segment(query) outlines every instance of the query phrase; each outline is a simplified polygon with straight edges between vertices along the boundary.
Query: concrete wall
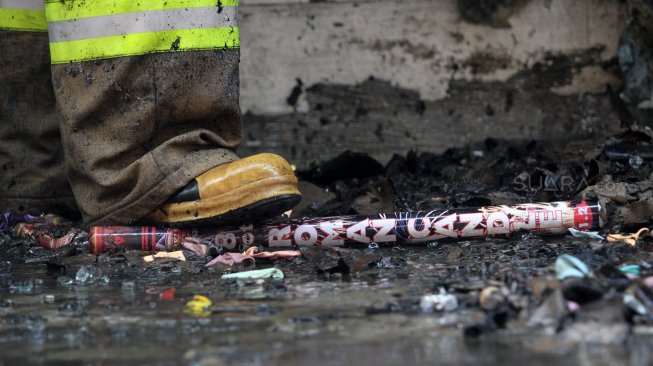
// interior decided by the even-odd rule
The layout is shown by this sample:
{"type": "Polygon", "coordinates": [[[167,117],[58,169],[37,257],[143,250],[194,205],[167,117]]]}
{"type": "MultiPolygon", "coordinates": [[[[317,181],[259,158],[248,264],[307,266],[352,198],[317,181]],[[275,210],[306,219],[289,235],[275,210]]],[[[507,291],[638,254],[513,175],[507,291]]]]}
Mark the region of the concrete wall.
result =
{"type": "Polygon", "coordinates": [[[477,25],[465,20],[455,0],[312,0],[242,0],[240,15],[242,51],[241,78],[241,106],[245,115],[247,138],[242,146],[245,154],[267,150],[280,152],[301,166],[318,159],[325,159],[347,149],[370,152],[381,161],[410,149],[437,151],[490,136],[516,138],[559,138],[590,135],[599,130],[610,130],[620,123],[612,111],[606,87],[620,88],[615,59],[619,36],[626,24],[626,5],[614,0],[548,0],[512,1],[513,6],[497,11],[499,20],[477,25]]]}

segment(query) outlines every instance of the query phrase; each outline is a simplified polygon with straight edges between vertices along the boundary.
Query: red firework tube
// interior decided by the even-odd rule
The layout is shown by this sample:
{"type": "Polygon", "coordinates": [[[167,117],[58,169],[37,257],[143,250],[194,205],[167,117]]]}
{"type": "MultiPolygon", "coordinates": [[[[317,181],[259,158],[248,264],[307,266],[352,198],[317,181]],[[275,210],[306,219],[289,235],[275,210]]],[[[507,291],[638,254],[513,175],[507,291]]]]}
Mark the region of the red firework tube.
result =
{"type": "Polygon", "coordinates": [[[392,245],[396,244],[415,245],[444,240],[462,240],[487,237],[506,236],[518,232],[532,232],[542,234],[564,234],[571,228],[587,231],[598,230],[602,225],[600,204],[592,201],[531,203],[455,209],[396,213],[361,216],[342,216],[279,221],[266,223],[257,228],[251,225],[231,229],[210,227],[196,228],[191,232],[178,229],[159,229],[152,227],[93,227],[91,233],[91,246],[94,253],[123,248],[152,251],[157,250],[176,250],[186,235],[198,236],[205,241],[233,250],[241,250],[252,245],[262,245],[266,247],[331,246],[367,247],[371,243],[382,245],[392,245]]]}
{"type": "Polygon", "coordinates": [[[166,251],[172,251],[180,249],[182,241],[185,237],[189,236],[186,230],[175,228],[159,228],[150,226],[138,227],[114,226],[96,226],[91,228],[89,241],[92,253],[97,254],[107,252],[112,252],[119,251],[123,249],[140,250],[149,252],[166,251]]]}

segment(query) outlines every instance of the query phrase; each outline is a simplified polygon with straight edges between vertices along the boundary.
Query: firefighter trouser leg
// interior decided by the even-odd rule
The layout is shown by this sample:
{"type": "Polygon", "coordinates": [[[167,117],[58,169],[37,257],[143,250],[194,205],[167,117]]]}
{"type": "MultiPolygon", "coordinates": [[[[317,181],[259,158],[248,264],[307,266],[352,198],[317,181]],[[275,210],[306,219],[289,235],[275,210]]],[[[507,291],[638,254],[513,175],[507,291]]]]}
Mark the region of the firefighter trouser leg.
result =
{"type": "Polygon", "coordinates": [[[201,0],[112,0],[98,1],[46,0],[46,16],[48,23],[54,89],[63,118],[61,128],[69,181],[85,221],[90,224],[131,223],[149,213],[194,178],[210,168],[237,159],[233,151],[240,142],[242,130],[239,108],[239,39],[236,2],[225,0],[220,2],[201,0]]]}
{"type": "Polygon", "coordinates": [[[33,213],[52,212],[70,215],[76,213],[75,201],[66,179],[62,146],[60,140],[59,126],[60,116],[56,108],[55,97],[51,82],[50,62],[47,29],[42,1],[17,0],[13,1],[0,0],[0,211],[24,212],[28,210],[33,213]]]}
{"type": "Polygon", "coordinates": [[[63,118],[60,129],[66,158],[68,178],[85,222],[91,224],[128,224],[140,219],[163,203],[172,195],[194,178],[212,167],[238,159],[233,151],[240,142],[242,131],[239,107],[239,39],[236,1],[178,0],[115,0],[97,1],[47,0],[45,5],[48,24],[54,89],[63,118]]]}

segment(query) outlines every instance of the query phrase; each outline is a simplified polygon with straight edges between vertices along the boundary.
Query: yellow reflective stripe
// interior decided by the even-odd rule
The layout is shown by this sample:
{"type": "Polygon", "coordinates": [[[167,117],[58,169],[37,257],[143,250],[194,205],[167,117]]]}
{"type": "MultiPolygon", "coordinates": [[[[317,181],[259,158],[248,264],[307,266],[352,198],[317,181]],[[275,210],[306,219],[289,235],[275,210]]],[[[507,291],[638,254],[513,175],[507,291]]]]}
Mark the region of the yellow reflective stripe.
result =
{"type": "Polygon", "coordinates": [[[40,32],[47,31],[47,23],[45,17],[45,12],[42,10],[34,10],[14,9],[0,8],[0,29],[27,31],[36,31],[40,32]]]}
{"type": "Polygon", "coordinates": [[[238,6],[238,0],[128,0],[86,0],[82,2],[78,0],[46,0],[45,8],[48,22],[76,19],[106,15],[154,10],[159,10],[200,7],[215,7],[218,12],[219,7],[234,6],[238,6]]]}
{"type": "Polygon", "coordinates": [[[239,28],[235,27],[216,28],[176,30],[130,34],[63,42],[50,43],[51,60],[52,64],[61,64],[80,61],[85,61],[162,52],[173,52],[214,49],[239,48],[239,28]]]}
{"type": "Polygon", "coordinates": [[[225,7],[220,14],[216,14],[215,7],[209,8],[194,8],[159,10],[131,13],[126,13],[54,22],[48,22],[49,30],[49,38],[52,43],[105,37],[119,35],[185,29],[210,28],[225,28],[238,26],[238,21],[237,7],[225,7]]]}

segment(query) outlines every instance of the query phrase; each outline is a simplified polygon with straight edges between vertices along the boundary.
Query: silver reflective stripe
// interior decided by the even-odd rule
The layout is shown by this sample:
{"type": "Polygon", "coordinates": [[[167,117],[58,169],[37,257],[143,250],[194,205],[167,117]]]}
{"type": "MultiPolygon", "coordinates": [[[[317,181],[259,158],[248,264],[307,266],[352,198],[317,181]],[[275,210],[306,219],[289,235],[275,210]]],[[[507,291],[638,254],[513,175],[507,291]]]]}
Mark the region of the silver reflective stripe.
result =
{"type": "Polygon", "coordinates": [[[35,10],[44,10],[45,6],[44,5],[44,0],[0,0],[0,8],[11,9],[35,10]]]}
{"type": "Polygon", "coordinates": [[[218,28],[237,26],[237,7],[224,7],[219,14],[216,7],[202,7],[200,8],[193,8],[157,10],[142,12],[116,14],[62,21],[48,23],[50,42],[62,42],[110,36],[181,29],[218,28]]]}

